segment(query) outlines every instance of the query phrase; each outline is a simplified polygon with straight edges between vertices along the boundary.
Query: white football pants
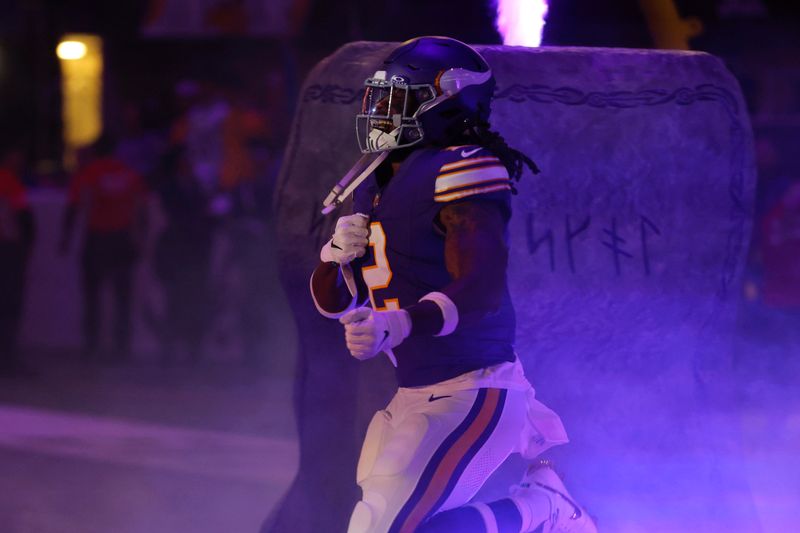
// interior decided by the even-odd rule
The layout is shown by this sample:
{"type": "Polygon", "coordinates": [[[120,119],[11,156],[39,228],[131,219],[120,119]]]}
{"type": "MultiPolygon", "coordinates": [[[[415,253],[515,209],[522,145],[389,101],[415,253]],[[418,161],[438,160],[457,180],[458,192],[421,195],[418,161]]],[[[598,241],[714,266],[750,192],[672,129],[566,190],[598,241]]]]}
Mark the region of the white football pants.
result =
{"type": "Polygon", "coordinates": [[[465,505],[511,453],[518,452],[531,459],[550,446],[566,442],[567,438],[560,420],[556,414],[534,398],[534,392],[517,361],[472,372],[445,382],[419,388],[400,388],[388,406],[375,414],[368,428],[358,465],[357,480],[363,495],[353,511],[347,533],[411,533],[434,513],[465,505]]]}

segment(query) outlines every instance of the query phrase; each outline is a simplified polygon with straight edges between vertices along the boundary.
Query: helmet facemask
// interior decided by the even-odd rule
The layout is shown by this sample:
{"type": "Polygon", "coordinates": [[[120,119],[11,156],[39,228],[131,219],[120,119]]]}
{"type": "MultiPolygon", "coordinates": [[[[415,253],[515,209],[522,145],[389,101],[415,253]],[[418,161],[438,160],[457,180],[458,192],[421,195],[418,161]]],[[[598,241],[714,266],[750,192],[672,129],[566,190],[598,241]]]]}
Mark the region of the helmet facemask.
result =
{"type": "Polygon", "coordinates": [[[378,71],[373,78],[366,79],[361,111],[356,118],[358,142],[362,152],[381,152],[411,146],[422,141],[424,134],[418,116],[423,105],[435,100],[437,93],[432,84],[408,84],[406,80],[399,76],[393,76],[391,80],[386,80],[386,71],[378,71]]]}
{"type": "Polygon", "coordinates": [[[484,92],[490,96],[495,85],[491,71],[477,72],[459,68],[453,68],[439,72],[432,84],[408,84],[404,76],[392,76],[392,80],[386,80],[386,71],[379,71],[365,82],[365,91],[361,112],[357,117],[357,134],[360,147],[363,153],[387,151],[411,146],[420,142],[427,136],[429,142],[442,142],[445,138],[462,133],[458,129],[462,130],[480,118],[488,118],[489,110],[488,104],[482,109],[472,102],[466,106],[463,97],[474,90],[475,100],[480,100],[484,92]],[[437,113],[450,118],[440,119],[437,113]]]}

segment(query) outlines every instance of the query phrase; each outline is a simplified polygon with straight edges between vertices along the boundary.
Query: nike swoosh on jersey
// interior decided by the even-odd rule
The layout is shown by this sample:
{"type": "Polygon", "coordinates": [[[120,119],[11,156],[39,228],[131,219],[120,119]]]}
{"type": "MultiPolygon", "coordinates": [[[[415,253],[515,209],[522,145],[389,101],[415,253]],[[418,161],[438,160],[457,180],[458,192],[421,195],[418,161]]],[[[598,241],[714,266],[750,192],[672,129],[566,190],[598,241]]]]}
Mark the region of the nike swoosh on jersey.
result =
{"type": "Polygon", "coordinates": [[[431,394],[428,400],[430,402],[431,402],[445,398],[453,397],[450,395],[434,396],[434,394],[431,394]]]}
{"type": "Polygon", "coordinates": [[[464,159],[465,158],[469,157],[476,153],[482,149],[482,147],[479,147],[472,150],[463,150],[461,151],[461,155],[464,159]]]}

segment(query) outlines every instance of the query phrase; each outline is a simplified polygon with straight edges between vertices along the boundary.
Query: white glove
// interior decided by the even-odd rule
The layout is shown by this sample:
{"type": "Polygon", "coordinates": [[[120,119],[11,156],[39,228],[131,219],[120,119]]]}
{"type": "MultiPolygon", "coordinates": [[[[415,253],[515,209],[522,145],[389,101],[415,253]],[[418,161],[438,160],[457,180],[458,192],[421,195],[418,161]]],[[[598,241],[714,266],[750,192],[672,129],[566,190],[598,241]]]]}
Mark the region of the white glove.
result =
{"type": "Polygon", "coordinates": [[[360,307],[349,312],[340,318],[340,322],[345,325],[345,337],[347,346],[352,356],[360,360],[370,359],[382,351],[387,353],[396,367],[396,361],[391,349],[398,345],[411,333],[411,320],[407,311],[403,310],[375,311],[368,307],[360,307]]]}
{"type": "Polygon", "coordinates": [[[369,216],[359,213],[347,216],[340,217],[337,221],[333,237],[321,248],[320,259],[324,262],[334,262],[345,266],[357,257],[361,257],[366,253],[369,231],[367,227],[369,220],[369,216]]]}

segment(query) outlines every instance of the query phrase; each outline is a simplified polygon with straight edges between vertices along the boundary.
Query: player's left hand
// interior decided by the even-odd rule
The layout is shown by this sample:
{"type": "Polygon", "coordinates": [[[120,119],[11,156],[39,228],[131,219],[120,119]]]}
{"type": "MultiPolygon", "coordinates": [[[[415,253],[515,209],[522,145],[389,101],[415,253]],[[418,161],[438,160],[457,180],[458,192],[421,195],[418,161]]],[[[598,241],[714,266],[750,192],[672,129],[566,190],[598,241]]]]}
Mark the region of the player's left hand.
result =
{"type": "Polygon", "coordinates": [[[340,318],[340,322],[345,326],[345,337],[347,346],[352,356],[360,360],[370,359],[382,351],[390,350],[401,343],[411,332],[411,320],[407,311],[402,310],[375,311],[368,307],[360,307],[347,313],[340,318]]]}

